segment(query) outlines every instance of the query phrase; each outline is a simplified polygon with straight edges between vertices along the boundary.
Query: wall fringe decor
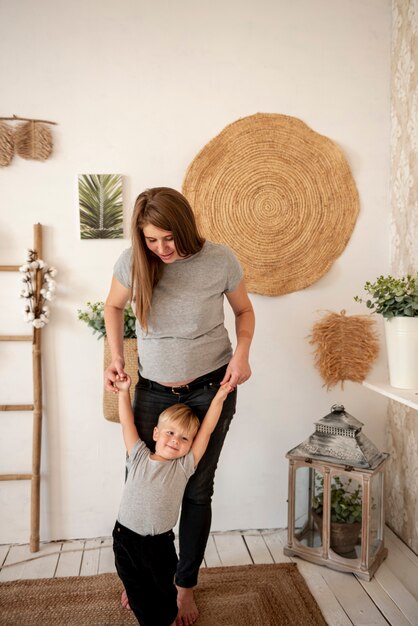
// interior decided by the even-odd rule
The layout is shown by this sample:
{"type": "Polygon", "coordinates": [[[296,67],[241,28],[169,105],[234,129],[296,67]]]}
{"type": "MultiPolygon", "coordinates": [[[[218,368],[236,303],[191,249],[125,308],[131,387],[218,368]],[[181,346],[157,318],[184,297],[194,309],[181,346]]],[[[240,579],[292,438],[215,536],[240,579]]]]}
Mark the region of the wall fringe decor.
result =
{"type": "Polygon", "coordinates": [[[46,160],[52,152],[53,148],[53,143],[52,134],[47,125],[56,125],[56,122],[26,118],[14,115],[11,117],[0,117],[0,166],[6,166],[10,164],[15,152],[21,157],[25,159],[46,160]],[[18,122],[25,122],[18,125],[15,129],[4,121],[18,122]]]}
{"type": "Polygon", "coordinates": [[[350,380],[354,382],[362,382],[366,377],[379,352],[379,340],[375,320],[368,316],[361,315],[347,316],[344,310],[339,313],[329,312],[313,325],[312,334],[308,337],[309,343],[315,346],[315,366],[318,370],[328,390],[340,382],[342,387],[345,380],[350,380]]]}
{"type": "Polygon", "coordinates": [[[14,154],[14,136],[13,129],[9,125],[5,123],[0,121],[0,167],[8,166],[12,159],[14,154]]]}
{"type": "Polygon", "coordinates": [[[273,296],[300,290],[312,284],[327,272],[346,246],[353,230],[359,209],[358,193],[348,164],[340,148],[330,139],[315,132],[299,119],[281,114],[259,113],[233,122],[203,148],[191,163],[185,175],[182,190],[194,209],[199,227],[203,235],[211,240],[228,244],[236,253],[244,269],[249,292],[273,296]]]}
{"type": "Polygon", "coordinates": [[[17,154],[21,157],[26,159],[45,160],[49,157],[52,152],[53,145],[52,134],[47,126],[38,122],[32,121],[18,125],[15,131],[15,145],[17,154]]]}

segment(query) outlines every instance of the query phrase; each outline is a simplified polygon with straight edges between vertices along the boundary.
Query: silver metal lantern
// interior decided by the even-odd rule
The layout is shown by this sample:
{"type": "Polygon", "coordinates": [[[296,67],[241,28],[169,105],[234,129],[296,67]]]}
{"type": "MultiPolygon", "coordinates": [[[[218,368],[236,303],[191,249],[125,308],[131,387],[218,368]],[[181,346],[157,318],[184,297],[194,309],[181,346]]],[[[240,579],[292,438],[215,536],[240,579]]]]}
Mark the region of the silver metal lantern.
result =
{"type": "Polygon", "coordinates": [[[287,555],[296,555],[312,562],[345,572],[352,572],[369,581],[388,553],[384,545],[384,466],[388,457],[388,453],[381,453],[376,447],[361,431],[363,424],[345,411],[343,405],[333,405],[330,413],[316,423],[315,432],[306,440],[288,452],[286,456],[289,460],[288,535],[288,543],[284,550],[287,555]]]}

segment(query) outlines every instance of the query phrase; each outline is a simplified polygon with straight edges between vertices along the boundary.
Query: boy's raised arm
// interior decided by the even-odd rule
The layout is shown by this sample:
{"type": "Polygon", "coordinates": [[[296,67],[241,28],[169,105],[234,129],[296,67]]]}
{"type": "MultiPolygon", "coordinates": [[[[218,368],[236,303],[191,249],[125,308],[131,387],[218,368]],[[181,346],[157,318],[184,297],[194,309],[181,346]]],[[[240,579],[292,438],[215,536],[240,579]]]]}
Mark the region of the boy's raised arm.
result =
{"type": "Polygon", "coordinates": [[[225,400],[227,396],[234,388],[228,383],[226,383],[220,387],[216,395],[212,401],[194,440],[191,448],[193,453],[195,463],[196,467],[206,450],[212,433],[217,425],[223,406],[225,400]]]}
{"type": "Polygon", "coordinates": [[[116,385],[118,389],[118,399],[119,417],[122,428],[123,436],[128,455],[130,455],[133,447],[140,438],[134,422],[134,418],[129,391],[131,381],[128,375],[125,380],[116,380],[116,385]]]}

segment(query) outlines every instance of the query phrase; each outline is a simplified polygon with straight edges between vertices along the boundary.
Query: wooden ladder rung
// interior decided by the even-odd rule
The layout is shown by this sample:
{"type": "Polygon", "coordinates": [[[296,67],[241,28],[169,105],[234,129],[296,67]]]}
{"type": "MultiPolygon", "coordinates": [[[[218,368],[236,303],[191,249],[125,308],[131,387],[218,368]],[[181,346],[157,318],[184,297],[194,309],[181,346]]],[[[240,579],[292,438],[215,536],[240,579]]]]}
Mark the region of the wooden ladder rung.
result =
{"type": "Polygon", "coordinates": [[[0,265],[0,271],[19,271],[20,266],[18,265],[0,265]]]}
{"type": "Polygon", "coordinates": [[[0,405],[0,411],[30,411],[34,410],[34,405],[30,404],[31,405],[0,405]]]}
{"type": "Polygon", "coordinates": [[[32,478],[32,474],[0,474],[0,481],[24,480],[31,480],[32,478]]]}
{"type": "Polygon", "coordinates": [[[32,341],[32,335],[0,335],[0,341],[11,341],[9,342],[16,341],[32,341]]]}

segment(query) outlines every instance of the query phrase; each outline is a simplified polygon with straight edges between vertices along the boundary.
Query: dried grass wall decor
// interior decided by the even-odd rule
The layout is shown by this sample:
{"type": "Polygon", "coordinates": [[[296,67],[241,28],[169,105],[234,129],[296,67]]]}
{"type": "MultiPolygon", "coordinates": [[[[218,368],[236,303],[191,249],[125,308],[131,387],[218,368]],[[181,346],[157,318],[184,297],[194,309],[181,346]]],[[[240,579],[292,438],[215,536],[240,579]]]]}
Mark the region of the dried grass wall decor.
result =
{"type": "Polygon", "coordinates": [[[237,120],[227,126],[200,151],[189,166],[184,179],[182,189],[194,209],[199,227],[205,237],[216,242],[226,243],[235,251],[245,271],[246,282],[250,292],[272,296],[289,293],[309,286],[325,274],[347,245],[355,224],[359,208],[358,193],[348,164],[342,151],[336,143],[311,129],[302,120],[289,116],[271,113],[260,113],[237,120]]]}
{"type": "Polygon", "coordinates": [[[24,118],[14,115],[11,117],[0,117],[0,166],[5,166],[9,165],[15,153],[24,159],[45,160],[51,155],[53,148],[53,140],[51,131],[48,126],[57,124],[53,121],[24,118]],[[19,122],[25,122],[18,125],[16,129],[4,121],[19,122]]]}
{"type": "Polygon", "coordinates": [[[14,153],[14,136],[13,129],[7,124],[1,121],[0,122],[0,166],[4,167],[9,165],[13,157],[14,153]]]}
{"type": "Polygon", "coordinates": [[[18,125],[15,131],[15,141],[16,151],[19,156],[25,159],[46,160],[52,152],[53,146],[52,133],[46,125],[34,121],[30,121],[18,125]]]}
{"type": "Polygon", "coordinates": [[[354,382],[362,382],[366,377],[379,352],[379,339],[376,328],[376,322],[369,316],[360,315],[348,316],[344,310],[339,313],[329,312],[313,325],[312,333],[309,337],[309,343],[315,346],[315,364],[328,390],[340,382],[342,387],[345,380],[350,380],[354,382]]]}

